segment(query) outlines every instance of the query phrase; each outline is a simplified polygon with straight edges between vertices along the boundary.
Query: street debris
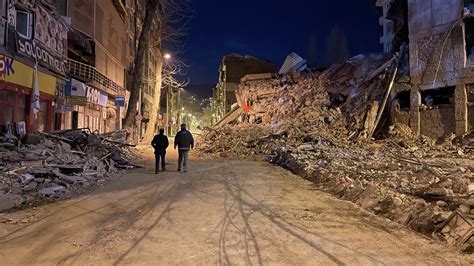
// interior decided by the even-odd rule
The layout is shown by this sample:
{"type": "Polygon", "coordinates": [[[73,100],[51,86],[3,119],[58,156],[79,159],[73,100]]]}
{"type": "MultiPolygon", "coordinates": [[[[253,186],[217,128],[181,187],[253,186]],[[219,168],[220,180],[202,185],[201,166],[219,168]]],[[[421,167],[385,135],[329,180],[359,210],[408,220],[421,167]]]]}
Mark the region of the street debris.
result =
{"type": "Polygon", "coordinates": [[[127,132],[122,130],[101,135],[92,132],[88,129],[76,129],[26,135],[25,139],[19,140],[13,135],[7,134],[0,138],[0,211],[4,211],[12,208],[32,205],[38,202],[67,198],[85,188],[105,183],[112,174],[118,172],[118,169],[127,169],[137,167],[128,161],[134,154],[127,148],[135,146],[125,142],[127,132]]]}
{"type": "Polygon", "coordinates": [[[398,72],[398,56],[374,55],[357,56],[340,65],[321,72],[309,71],[284,75],[270,75],[263,78],[245,77],[236,92],[240,108],[235,110],[213,128],[207,129],[200,142],[199,152],[229,158],[248,158],[262,155],[269,162],[283,167],[315,183],[320,189],[356,203],[366,209],[428,235],[433,234],[451,244],[462,246],[464,250],[472,250],[473,243],[474,191],[474,133],[459,137],[449,135],[437,141],[423,136],[417,138],[406,124],[389,124],[390,96],[395,92],[394,83],[407,78],[398,72]]]}

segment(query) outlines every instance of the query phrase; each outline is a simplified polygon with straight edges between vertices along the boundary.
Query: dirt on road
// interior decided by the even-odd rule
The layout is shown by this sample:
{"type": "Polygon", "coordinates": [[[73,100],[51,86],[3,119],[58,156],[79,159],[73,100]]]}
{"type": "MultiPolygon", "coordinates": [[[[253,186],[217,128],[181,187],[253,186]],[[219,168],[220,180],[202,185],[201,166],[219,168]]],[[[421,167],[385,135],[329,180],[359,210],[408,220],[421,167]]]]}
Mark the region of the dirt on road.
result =
{"type": "MultiPolygon", "coordinates": [[[[309,182],[282,169],[262,162],[230,161],[195,159],[191,162],[190,172],[182,174],[171,171],[155,175],[152,161],[148,159],[147,167],[128,173],[105,187],[74,199],[18,212],[0,215],[0,265],[97,265],[130,264],[150,265],[165,264],[205,265],[214,264],[290,264],[294,265],[395,264],[474,264],[473,257],[461,254],[452,248],[433,241],[361,209],[354,204],[340,200],[319,191],[309,182]]],[[[170,159],[169,171],[177,169],[173,153],[170,159]]]]}

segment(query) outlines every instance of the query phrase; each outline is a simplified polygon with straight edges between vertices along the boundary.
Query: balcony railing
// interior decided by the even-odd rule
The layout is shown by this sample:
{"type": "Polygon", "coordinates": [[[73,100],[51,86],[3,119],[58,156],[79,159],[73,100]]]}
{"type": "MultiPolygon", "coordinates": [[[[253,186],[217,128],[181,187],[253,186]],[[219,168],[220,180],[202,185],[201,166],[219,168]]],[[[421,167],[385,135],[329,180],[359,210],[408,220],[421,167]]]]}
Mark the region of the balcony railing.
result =
{"type": "Polygon", "coordinates": [[[110,90],[118,95],[125,95],[125,89],[100,72],[94,67],[90,65],[86,64],[70,59],[68,59],[68,71],[71,76],[79,78],[90,82],[94,82],[110,90]]]}

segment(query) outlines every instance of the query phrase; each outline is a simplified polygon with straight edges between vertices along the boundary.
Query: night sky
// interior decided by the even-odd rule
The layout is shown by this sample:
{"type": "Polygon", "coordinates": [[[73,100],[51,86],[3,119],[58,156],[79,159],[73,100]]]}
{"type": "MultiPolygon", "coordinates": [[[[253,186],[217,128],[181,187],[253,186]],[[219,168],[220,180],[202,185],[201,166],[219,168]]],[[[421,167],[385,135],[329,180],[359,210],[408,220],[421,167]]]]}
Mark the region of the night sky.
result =
{"type": "Polygon", "coordinates": [[[326,38],[332,28],[336,25],[344,31],[348,40],[349,52],[351,56],[356,54],[381,51],[382,47],[379,43],[381,28],[378,24],[378,19],[382,10],[375,7],[373,0],[331,0],[327,1],[309,0],[194,0],[192,4],[194,12],[193,17],[189,23],[189,29],[184,52],[181,56],[189,66],[187,73],[192,84],[216,84],[218,77],[218,67],[223,55],[231,53],[247,54],[271,61],[279,68],[288,54],[294,51],[307,59],[311,38],[316,40],[318,52],[320,56],[324,53],[326,38]]]}

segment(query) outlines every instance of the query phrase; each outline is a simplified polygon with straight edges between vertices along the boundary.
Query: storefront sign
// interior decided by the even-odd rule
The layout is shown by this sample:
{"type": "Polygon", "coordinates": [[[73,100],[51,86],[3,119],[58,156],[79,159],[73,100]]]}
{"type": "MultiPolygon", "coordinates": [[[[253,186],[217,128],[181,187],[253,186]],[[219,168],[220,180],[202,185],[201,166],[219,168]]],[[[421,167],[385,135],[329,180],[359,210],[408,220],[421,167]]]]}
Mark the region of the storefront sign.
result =
{"type": "Polygon", "coordinates": [[[13,65],[14,61],[14,59],[6,56],[4,55],[0,55],[0,76],[3,77],[9,76],[15,73],[13,65]]]}
{"type": "Polygon", "coordinates": [[[115,99],[115,107],[125,107],[125,97],[123,96],[116,96],[115,99]]]}
{"type": "Polygon", "coordinates": [[[70,112],[74,111],[74,105],[70,104],[65,104],[64,107],[64,112],[70,112]]]}
{"type": "Polygon", "coordinates": [[[83,106],[87,105],[87,99],[84,97],[74,96],[70,96],[72,97],[67,98],[67,103],[72,105],[76,105],[83,106]]]}
{"type": "Polygon", "coordinates": [[[66,97],[76,96],[79,97],[86,97],[86,84],[74,79],[72,79],[68,81],[65,88],[65,93],[66,97]]]}
{"type": "Polygon", "coordinates": [[[87,102],[99,105],[107,108],[108,96],[106,93],[99,90],[93,87],[87,85],[80,81],[72,79],[67,82],[65,89],[65,94],[68,99],[68,103],[76,105],[86,105],[87,102]]]}
{"type": "MultiPolygon", "coordinates": [[[[13,84],[19,85],[26,88],[32,88],[34,72],[34,68],[23,63],[17,60],[13,60],[13,59],[3,54],[0,54],[0,80],[13,84]]],[[[52,75],[38,71],[39,89],[41,93],[45,93],[49,95],[55,96],[57,84],[57,79],[52,75]]]]}
{"type": "Polygon", "coordinates": [[[88,86],[87,85],[87,90],[86,95],[88,102],[89,102],[100,105],[100,106],[107,107],[107,105],[108,95],[105,93],[95,88],[88,86]]]}
{"type": "Polygon", "coordinates": [[[30,57],[33,61],[38,60],[39,63],[43,65],[60,74],[65,75],[66,73],[66,60],[62,57],[56,56],[49,52],[45,49],[31,41],[23,38],[17,34],[17,48],[19,53],[25,56],[30,57]]]}

